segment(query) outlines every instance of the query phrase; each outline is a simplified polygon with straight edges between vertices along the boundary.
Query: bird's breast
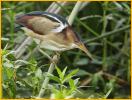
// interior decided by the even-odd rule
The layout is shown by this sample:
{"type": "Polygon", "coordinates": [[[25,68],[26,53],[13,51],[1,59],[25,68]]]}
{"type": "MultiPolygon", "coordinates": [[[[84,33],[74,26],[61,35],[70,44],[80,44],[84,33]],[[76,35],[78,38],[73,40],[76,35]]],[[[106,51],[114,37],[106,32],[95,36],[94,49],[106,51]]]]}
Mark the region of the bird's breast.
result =
{"type": "Polygon", "coordinates": [[[40,44],[40,47],[43,48],[48,49],[54,51],[64,51],[69,49],[66,45],[60,44],[54,41],[50,40],[44,40],[46,41],[42,41],[40,44]]]}
{"type": "Polygon", "coordinates": [[[34,39],[36,43],[40,45],[40,48],[43,48],[54,51],[62,51],[69,50],[75,48],[75,45],[73,44],[68,45],[62,44],[50,39],[45,38],[45,40],[43,41],[37,40],[39,39],[34,39]]]}

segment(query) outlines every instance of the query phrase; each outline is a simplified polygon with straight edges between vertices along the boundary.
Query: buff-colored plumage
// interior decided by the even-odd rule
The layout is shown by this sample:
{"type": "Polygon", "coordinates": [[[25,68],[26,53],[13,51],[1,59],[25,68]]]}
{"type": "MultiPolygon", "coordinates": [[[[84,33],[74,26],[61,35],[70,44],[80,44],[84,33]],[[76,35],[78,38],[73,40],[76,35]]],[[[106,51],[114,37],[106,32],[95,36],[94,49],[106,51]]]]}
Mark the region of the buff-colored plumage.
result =
{"type": "Polygon", "coordinates": [[[82,50],[91,58],[92,58],[91,54],[88,51],[84,45],[78,37],[76,33],[73,31],[71,27],[65,19],[60,16],[53,14],[45,12],[33,12],[31,13],[19,16],[16,17],[16,23],[17,23],[23,26],[22,28],[28,36],[30,36],[35,39],[36,43],[40,44],[40,47],[55,51],[63,51],[71,49],[78,48],[82,50]]]}

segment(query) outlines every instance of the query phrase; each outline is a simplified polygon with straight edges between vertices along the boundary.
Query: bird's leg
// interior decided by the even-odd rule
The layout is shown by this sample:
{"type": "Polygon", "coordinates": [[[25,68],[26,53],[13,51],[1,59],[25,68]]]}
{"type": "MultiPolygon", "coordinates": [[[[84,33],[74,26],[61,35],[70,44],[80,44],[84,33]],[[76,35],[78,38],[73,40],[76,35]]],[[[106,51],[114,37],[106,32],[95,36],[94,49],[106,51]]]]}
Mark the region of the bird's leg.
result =
{"type": "Polygon", "coordinates": [[[52,61],[52,59],[49,55],[49,54],[43,51],[40,47],[42,41],[41,40],[38,46],[38,50],[44,55],[51,61],[52,61]]]}
{"type": "MultiPolygon", "coordinates": [[[[60,56],[61,52],[57,51],[55,51],[55,55],[57,55],[57,59],[60,59],[60,56]]],[[[55,61],[54,61],[55,63],[57,62],[55,61]]]]}
{"type": "Polygon", "coordinates": [[[57,51],[55,51],[55,54],[58,56],[60,56],[61,52],[57,51]]]}
{"type": "Polygon", "coordinates": [[[52,58],[45,52],[40,48],[37,49],[44,55],[51,61],[52,61],[52,58]]]}

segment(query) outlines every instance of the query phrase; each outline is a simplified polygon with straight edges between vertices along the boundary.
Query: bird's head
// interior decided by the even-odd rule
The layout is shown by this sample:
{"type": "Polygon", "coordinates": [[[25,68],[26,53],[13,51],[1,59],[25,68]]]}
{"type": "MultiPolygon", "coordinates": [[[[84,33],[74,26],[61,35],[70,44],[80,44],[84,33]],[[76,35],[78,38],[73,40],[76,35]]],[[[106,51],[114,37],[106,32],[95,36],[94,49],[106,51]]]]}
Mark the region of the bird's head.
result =
{"type": "Polygon", "coordinates": [[[81,40],[77,33],[70,27],[72,26],[68,26],[66,29],[66,32],[63,32],[67,35],[66,36],[67,41],[71,41],[71,42],[73,46],[74,47],[79,49],[85,52],[90,59],[93,60],[93,57],[92,56],[84,44],[81,40]]]}

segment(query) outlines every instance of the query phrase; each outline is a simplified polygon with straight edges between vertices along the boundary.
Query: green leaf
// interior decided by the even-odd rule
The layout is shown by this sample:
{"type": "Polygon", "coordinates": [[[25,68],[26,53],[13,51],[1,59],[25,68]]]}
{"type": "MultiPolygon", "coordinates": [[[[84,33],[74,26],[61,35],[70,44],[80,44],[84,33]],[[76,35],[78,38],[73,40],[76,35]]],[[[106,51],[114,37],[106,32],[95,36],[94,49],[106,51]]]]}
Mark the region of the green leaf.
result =
{"type": "Polygon", "coordinates": [[[66,70],[67,70],[67,67],[65,67],[62,73],[63,77],[64,78],[66,70]]]}
{"type": "Polygon", "coordinates": [[[69,82],[70,88],[73,88],[74,86],[74,80],[70,79],[69,82]]]}
{"type": "Polygon", "coordinates": [[[74,76],[72,75],[75,75],[79,70],[80,69],[75,69],[77,70],[74,70],[71,72],[64,78],[63,83],[72,77],[74,76]]]}
{"type": "Polygon", "coordinates": [[[59,76],[63,81],[63,75],[60,69],[56,66],[56,67],[57,72],[59,76]]]}
{"type": "Polygon", "coordinates": [[[13,79],[14,73],[13,74],[14,69],[12,68],[7,68],[3,67],[3,78],[5,81],[8,80],[13,79]]]}
{"type": "Polygon", "coordinates": [[[53,75],[49,73],[47,73],[47,77],[48,77],[52,80],[57,81],[55,82],[61,83],[60,79],[56,76],[53,75]]]}
{"type": "Polygon", "coordinates": [[[77,89],[77,86],[75,84],[73,79],[70,79],[69,81],[70,89],[68,91],[68,95],[72,95],[77,89]]]}
{"type": "Polygon", "coordinates": [[[75,63],[75,64],[80,66],[83,65],[87,65],[88,63],[88,59],[86,58],[81,58],[83,59],[78,59],[80,60],[75,63]]]}
{"type": "Polygon", "coordinates": [[[112,87],[105,95],[104,98],[108,98],[108,97],[111,93],[113,89],[112,87]]]}
{"type": "Polygon", "coordinates": [[[57,89],[53,86],[51,88],[53,93],[55,94],[59,93],[59,90],[57,89]]]}
{"type": "Polygon", "coordinates": [[[94,74],[92,79],[92,83],[94,87],[96,87],[98,83],[99,80],[98,75],[99,74],[94,74]]]}
{"type": "Polygon", "coordinates": [[[101,74],[99,73],[97,73],[93,75],[92,83],[94,87],[97,87],[99,82],[101,82],[101,83],[104,87],[105,84],[104,79],[103,79],[101,74]]]}
{"type": "Polygon", "coordinates": [[[79,76],[91,75],[86,71],[81,69],[80,69],[76,75],[79,76]]]}
{"type": "Polygon", "coordinates": [[[35,76],[41,79],[42,77],[42,71],[39,67],[35,73],[35,76]]]}
{"type": "Polygon", "coordinates": [[[15,66],[10,62],[6,62],[2,64],[4,65],[2,66],[9,68],[13,68],[15,66]]]}
{"type": "Polygon", "coordinates": [[[74,85],[77,85],[79,81],[80,78],[78,78],[74,80],[74,85]]]}

